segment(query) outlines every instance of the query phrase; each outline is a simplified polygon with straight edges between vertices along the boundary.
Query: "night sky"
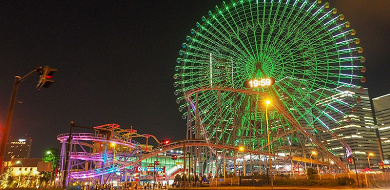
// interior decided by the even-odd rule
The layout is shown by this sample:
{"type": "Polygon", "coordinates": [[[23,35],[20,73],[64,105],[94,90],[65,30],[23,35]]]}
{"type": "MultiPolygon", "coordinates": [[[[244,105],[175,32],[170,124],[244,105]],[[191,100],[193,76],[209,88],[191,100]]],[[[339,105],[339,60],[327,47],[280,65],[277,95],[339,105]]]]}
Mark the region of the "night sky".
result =
{"type": "MultiPolygon", "coordinates": [[[[186,126],[175,100],[173,81],[174,69],[181,45],[197,21],[210,10],[214,10],[215,5],[221,5],[222,1],[216,0],[147,0],[109,1],[105,3],[98,1],[9,1],[0,1],[0,127],[5,125],[10,95],[15,75],[23,76],[38,66],[48,65],[59,70],[53,77],[55,83],[49,88],[37,91],[35,87],[38,80],[38,74],[34,74],[20,85],[18,96],[19,103],[16,104],[10,135],[14,137],[22,137],[27,135],[33,139],[31,157],[41,157],[47,148],[61,146],[55,137],[59,134],[69,132],[69,124],[72,120],[79,125],[91,127],[108,123],[118,123],[123,129],[132,127],[142,134],[152,134],[161,140],[166,138],[174,140],[184,139],[186,126]]],[[[365,50],[364,55],[367,59],[365,64],[368,70],[365,74],[368,80],[364,86],[369,88],[370,96],[376,97],[390,92],[390,55],[388,46],[390,42],[390,0],[328,0],[332,7],[336,7],[351,23],[351,28],[355,28],[365,50]]]]}

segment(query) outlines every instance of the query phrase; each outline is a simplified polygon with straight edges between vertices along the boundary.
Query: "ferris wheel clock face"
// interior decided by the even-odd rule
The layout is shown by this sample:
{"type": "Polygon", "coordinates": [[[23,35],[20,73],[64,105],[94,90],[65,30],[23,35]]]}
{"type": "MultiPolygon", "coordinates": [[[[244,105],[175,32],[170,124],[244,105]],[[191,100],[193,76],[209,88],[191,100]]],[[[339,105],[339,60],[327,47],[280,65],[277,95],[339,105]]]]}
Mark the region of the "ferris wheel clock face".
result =
{"type": "MultiPolygon", "coordinates": [[[[362,75],[366,70],[363,64],[365,59],[362,55],[363,49],[360,45],[360,39],[356,37],[356,32],[346,20],[344,15],[340,13],[327,2],[316,0],[239,0],[223,2],[199,20],[190,31],[183,44],[177,59],[174,87],[179,110],[183,112],[183,118],[195,119],[187,115],[196,115],[200,125],[204,126],[203,135],[218,142],[225,142],[233,144],[249,144],[261,146],[265,143],[263,138],[265,117],[262,109],[254,103],[263,101],[264,96],[280,100],[285,109],[292,115],[301,126],[319,126],[321,131],[330,131],[330,126],[341,124],[336,118],[342,118],[348,116],[357,102],[352,100],[360,98],[355,94],[351,95],[351,101],[340,100],[334,97],[344,97],[339,94],[351,88],[360,88],[365,79],[362,75]],[[263,96],[250,95],[238,92],[243,90],[252,90],[263,94],[263,96]],[[198,89],[208,89],[187,97],[188,93],[198,89]],[[212,89],[223,88],[235,89],[235,91],[218,91],[212,89]]],[[[291,125],[287,122],[285,118],[277,113],[272,113],[272,118],[275,122],[270,130],[277,135],[291,129],[291,125]]],[[[291,135],[278,141],[280,146],[296,143],[300,143],[299,137],[291,135]]]]}
{"type": "Polygon", "coordinates": [[[272,78],[262,78],[260,79],[252,79],[244,82],[244,87],[247,88],[255,88],[268,87],[272,86],[275,82],[276,81],[272,78]]]}

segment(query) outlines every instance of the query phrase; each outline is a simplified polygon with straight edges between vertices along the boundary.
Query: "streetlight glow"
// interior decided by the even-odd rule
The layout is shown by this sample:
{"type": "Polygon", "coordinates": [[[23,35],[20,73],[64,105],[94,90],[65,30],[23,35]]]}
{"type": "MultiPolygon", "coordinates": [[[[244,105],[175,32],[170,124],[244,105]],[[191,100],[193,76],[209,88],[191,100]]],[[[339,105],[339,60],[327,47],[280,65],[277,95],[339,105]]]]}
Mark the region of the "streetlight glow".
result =
{"type": "Polygon", "coordinates": [[[270,100],[266,100],[265,115],[266,120],[267,136],[268,147],[269,161],[269,169],[271,186],[272,190],[274,186],[273,183],[273,178],[272,165],[271,152],[271,148],[270,143],[271,145],[270,138],[269,124],[268,117],[268,105],[272,103],[271,102],[270,100]]]}
{"type": "Polygon", "coordinates": [[[245,151],[245,147],[243,146],[239,146],[239,149],[237,149],[241,152],[244,152],[245,151]]]}
{"type": "Polygon", "coordinates": [[[368,164],[368,168],[371,168],[370,160],[370,156],[373,157],[374,155],[374,153],[370,152],[369,154],[368,152],[367,158],[368,164]]]}
{"type": "MultiPolygon", "coordinates": [[[[311,169],[313,166],[312,158],[313,154],[315,157],[317,155],[317,151],[313,150],[312,149],[310,157],[311,165],[311,169]]],[[[317,166],[318,166],[318,165],[317,164],[317,166]]]]}

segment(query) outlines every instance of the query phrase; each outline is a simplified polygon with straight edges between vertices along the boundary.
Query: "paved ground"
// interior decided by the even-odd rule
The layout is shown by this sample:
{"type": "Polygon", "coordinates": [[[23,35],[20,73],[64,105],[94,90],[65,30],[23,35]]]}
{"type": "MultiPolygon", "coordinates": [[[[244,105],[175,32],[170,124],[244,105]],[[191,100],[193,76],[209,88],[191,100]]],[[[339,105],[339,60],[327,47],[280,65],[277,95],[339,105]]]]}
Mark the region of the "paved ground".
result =
{"type": "Polygon", "coordinates": [[[302,190],[347,190],[351,189],[356,190],[366,190],[370,189],[379,190],[390,190],[390,188],[367,188],[347,187],[335,187],[331,188],[317,187],[312,186],[308,187],[285,187],[277,186],[273,188],[269,187],[265,187],[245,186],[222,186],[220,187],[204,187],[178,188],[174,188],[171,190],[182,190],[186,189],[186,190],[190,189],[197,190],[253,190],[302,190]]]}

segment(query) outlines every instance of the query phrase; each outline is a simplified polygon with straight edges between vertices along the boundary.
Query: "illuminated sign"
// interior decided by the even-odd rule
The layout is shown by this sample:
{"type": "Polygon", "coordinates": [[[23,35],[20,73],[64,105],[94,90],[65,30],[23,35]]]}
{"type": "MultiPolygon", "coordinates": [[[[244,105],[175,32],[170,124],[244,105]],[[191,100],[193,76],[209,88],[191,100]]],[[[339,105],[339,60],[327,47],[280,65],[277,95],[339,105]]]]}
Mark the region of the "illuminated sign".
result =
{"type": "Polygon", "coordinates": [[[267,87],[272,86],[275,82],[276,81],[272,78],[264,78],[260,79],[253,79],[246,81],[245,80],[244,87],[248,88],[252,88],[267,87]]]}
{"type": "Polygon", "coordinates": [[[156,168],[149,166],[145,167],[136,167],[136,172],[145,171],[154,171],[154,169],[158,172],[166,173],[165,172],[165,166],[161,167],[154,167],[156,168]]]}

